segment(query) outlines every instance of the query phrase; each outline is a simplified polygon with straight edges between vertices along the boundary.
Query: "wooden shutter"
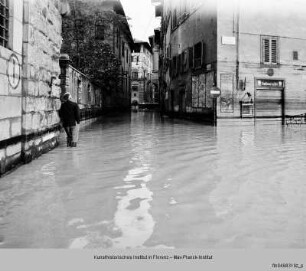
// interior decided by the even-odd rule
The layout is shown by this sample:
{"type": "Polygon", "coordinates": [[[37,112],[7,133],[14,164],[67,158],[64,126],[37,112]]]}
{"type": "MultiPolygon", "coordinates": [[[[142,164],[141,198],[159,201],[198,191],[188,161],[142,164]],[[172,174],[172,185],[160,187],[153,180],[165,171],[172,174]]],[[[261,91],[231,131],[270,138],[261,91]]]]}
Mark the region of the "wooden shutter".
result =
{"type": "Polygon", "coordinates": [[[266,37],[262,39],[262,62],[265,64],[277,64],[278,62],[279,57],[278,54],[278,38],[266,37]]]}
{"type": "Polygon", "coordinates": [[[273,64],[277,64],[277,40],[275,39],[271,39],[271,63],[273,64]]]}
{"type": "Polygon", "coordinates": [[[263,62],[265,63],[269,63],[270,61],[270,44],[269,39],[263,39],[263,62]]]}

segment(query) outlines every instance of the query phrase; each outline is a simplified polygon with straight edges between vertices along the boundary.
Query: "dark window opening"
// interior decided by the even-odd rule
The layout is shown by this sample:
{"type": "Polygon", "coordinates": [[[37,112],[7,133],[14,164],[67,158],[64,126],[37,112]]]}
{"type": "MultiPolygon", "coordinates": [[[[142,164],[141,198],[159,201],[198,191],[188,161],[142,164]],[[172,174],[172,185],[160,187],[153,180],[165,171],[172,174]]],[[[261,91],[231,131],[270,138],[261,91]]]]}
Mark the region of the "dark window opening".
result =
{"type": "Polygon", "coordinates": [[[298,60],[298,51],[293,51],[293,60],[298,60]]]}
{"type": "Polygon", "coordinates": [[[133,80],[134,79],[138,79],[138,72],[133,72],[132,75],[133,80]]]}
{"type": "Polygon", "coordinates": [[[0,0],[0,46],[8,47],[9,31],[9,0],[0,0]]]}
{"type": "Polygon", "coordinates": [[[193,47],[192,47],[190,48],[189,49],[189,68],[193,68],[194,67],[193,56],[193,47]]]}
{"type": "Polygon", "coordinates": [[[200,42],[194,45],[194,68],[198,68],[201,67],[202,61],[202,43],[200,42]]]}
{"type": "Polygon", "coordinates": [[[124,53],[126,53],[124,51],[125,45],[123,41],[122,43],[122,50],[121,48],[122,57],[124,57],[124,53]]]}
{"type": "Polygon", "coordinates": [[[100,40],[104,40],[105,38],[105,29],[104,25],[102,21],[97,21],[95,25],[95,39],[100,40]]]}
{"type": "Polygon", "coordinates": [[[177,24],[178,24],[177,19],[177,12],[175,8],[172,13],[172,29],[176,28],[177,24]]]}
{"type": "Polygon", "coordinates": [[[119,41],[120,33],[118,28],[117,30],[117,34],[116,43],[117,49],[119,46],[119,41]]]}

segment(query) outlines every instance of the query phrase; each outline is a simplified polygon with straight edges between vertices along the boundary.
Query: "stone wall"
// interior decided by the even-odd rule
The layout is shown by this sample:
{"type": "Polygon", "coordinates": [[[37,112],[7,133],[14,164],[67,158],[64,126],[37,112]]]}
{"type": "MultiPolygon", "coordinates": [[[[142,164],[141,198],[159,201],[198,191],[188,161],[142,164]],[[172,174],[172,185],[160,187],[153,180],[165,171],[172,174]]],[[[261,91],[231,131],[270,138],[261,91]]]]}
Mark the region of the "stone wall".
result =
{"type": "Polygon", "coordinates": [[[23,74],[22,131],[26,141],[23,145],[23,158],[25,162],[31,161],[35,157],[45,150],[53,147],[57,144],[59,133],[59,119],[57,111],[60,105],[60,89],[58,77],[60,73],[59,62],[61,43],[61,25],[62,21],[60,11],[59,13],[60,3],[58,0],[49,1],[47,0],[34,1],[30,0],[24,0],[23,53],[25,57],[23,63],[23,74]]]}
{"type": "Polygon", "coordinates": [[[22,162],[28,162],[42,153],[56,146],[60,131],[59,120],[57,111],[60,105],[60,88],[58,76],[60,72],[59,63],[60,49],[62,41],[61,34],[62,14],[68,11],[68,7],[63,0],[15,0],[9,2],[9,43],[7,48],[0,46],[0,146],[0,176],[22,162]]]}
{"type": "Polygon", "coordinates": [[[67,55],[62,55],[60,59],[60,64],[61,70],[60,79],[61,95],[68,92],[72,95],[72,99],[77,102],[79,106],[82,119],[86,119],[98,116],[102,113],[102,90],[94,84],[91,81],[88,77],[73,67],[70,63],[69,56],[67,55]]]}
{"type": "Polygon", "coordinates": [[[23,54],[22,49],[23,17],[22,0],[15,0],[9,2],[9,40],[7,48],[0,46],[0,175],[8,168],[20,161],[22,145],[21,143],[22,133],[22,113],[21,109],[22,101],[22,64],[23,60],[22,55],[23,54]]]}

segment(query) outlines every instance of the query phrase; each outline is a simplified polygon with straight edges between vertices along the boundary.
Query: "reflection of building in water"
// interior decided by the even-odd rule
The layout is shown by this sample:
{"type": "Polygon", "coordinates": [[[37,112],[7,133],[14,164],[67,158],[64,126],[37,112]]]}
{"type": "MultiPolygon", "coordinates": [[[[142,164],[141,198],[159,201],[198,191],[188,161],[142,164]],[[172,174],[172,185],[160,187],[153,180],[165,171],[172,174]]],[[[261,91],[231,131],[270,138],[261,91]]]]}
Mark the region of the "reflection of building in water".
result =
{"type": "Polygon", "coordinates": [[[132,55],[132,91],[131,100],[132,104],[139,103],[137,104],[149,103],[153,103],[154,93],[152,93],[152,84],[151,80],[152,75],[153,61],[152,48],[148,42],[140,41],[134,41],[134,49],[132,55]]]}
{"type": "Polygon", "coordinates": [[[237,0],[180,0],[152,0],[153,4],[161,3],[156,8],[156,14],[162,17],[161,38],[163,46],[161,50],[162,61],[160,65],[160,73],[163,90],[164,104],[168,112],[178,112],[183,114],[196,113],[209,114],[212,107],[211,97],[209,91],[214,84],[221,89],[221,95],[217,101],[217,117],[278,117],[288,114],[298,114],[305,113],[306,103],[306,94],[305,90],[306,80],[305,74],[306,64],[305,52],[306,44],[306,10],[301,8],[305,3],[301,0],[295,0],[280,4],[278,0],[241,1],[237,0]],[[245,100],[247,91],[252,96],[252,102],[245,100]],[[288,19],[289,14],[294,14],[294,18],[288,19]]]}
{"type": "Polygon", "coordinates": [[[150,165],[151,156],[151,152],[153,148],[152,136],[144,137],[141,133],[139,137],[132,140],[133,154],[130,165],[132,166],[124,180],[124,184],[121,188],[121,190],[117,197],[119,199],[117,209],[114,218],[114,222],[115,226],[121,234],[120,236],[112,240],[114,248],[134,248],[143,247],[146,241],[150,238],[153,233],[155,222],[150,212],[152,198],[153,194],[148,187],[148,183],[152,180],[152,169],[150,165]],[[121,191],[124,189],[128,189],[125,191],[121,191]]]}

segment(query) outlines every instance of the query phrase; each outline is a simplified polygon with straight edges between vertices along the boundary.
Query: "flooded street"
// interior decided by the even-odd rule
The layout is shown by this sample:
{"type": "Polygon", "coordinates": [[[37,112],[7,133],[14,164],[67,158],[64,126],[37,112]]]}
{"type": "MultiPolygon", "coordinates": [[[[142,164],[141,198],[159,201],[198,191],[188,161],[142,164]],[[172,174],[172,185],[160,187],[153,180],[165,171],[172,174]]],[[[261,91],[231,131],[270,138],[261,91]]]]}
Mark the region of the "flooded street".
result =
{"type": "Polygon", "coordinates": [[[281,126],[280,122],[272,121],[244,121],[243,125],[240,120],[220,120],[217,127],[179,120],[161,119],[158,113],[139,112],[123,116],[107,117],[83,127],[80,134],[80,141],[77,148],[66,148],[64,134],[59,147],[29,164],[0,179],[0,248],[212,248],[306,248],[306,180],[306,126],[281,126]]]}

